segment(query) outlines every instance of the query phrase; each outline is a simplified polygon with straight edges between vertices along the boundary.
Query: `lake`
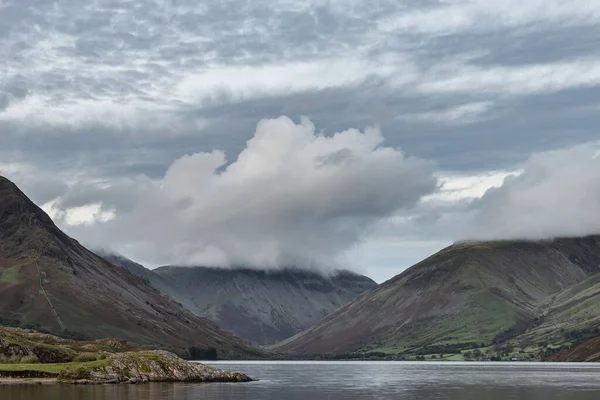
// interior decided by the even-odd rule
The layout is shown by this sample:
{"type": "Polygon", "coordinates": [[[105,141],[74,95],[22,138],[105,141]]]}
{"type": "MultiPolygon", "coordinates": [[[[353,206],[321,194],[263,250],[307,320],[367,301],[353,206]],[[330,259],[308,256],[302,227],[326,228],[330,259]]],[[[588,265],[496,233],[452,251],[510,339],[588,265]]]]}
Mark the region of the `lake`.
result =
{"type": "Polygon", "coordinates": [[[600,400],[600,364],[499,363],[403,362],[212,362],[208,364],[224,369],[240,371],[260,381],[246,384],[167,384],[80,386],[0,386],[0,399],[5,400],[98,400],[102,399],[167,400],[202,399],[263,400],[388,399],[417,399],[546,400],[564,399],[577,400],[600,400]]]}

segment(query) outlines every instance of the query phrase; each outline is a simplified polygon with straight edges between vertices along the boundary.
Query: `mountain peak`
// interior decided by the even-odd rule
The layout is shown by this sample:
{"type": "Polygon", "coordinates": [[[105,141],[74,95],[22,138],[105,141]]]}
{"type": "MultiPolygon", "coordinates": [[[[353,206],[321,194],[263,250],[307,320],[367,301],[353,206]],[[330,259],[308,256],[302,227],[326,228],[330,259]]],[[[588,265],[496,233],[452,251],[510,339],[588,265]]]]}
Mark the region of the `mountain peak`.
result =
{"type": "Polygon", "coordinates": [[[0,257],[11,258],[29,257],[49,253],[49,255],[57,255],[68,245],[71,240],[57,228],[49,216],[29,199],[14,183],[4,177],[0,176],[0,257]]]}

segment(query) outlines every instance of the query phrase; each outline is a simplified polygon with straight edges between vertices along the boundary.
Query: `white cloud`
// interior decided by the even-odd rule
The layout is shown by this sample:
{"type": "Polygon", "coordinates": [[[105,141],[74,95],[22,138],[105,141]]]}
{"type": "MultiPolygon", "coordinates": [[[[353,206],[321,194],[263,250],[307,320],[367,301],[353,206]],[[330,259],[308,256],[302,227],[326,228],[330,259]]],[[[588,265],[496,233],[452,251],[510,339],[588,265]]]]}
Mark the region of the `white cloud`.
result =
{"type": "Polygon", "coordinates": [[[487,171],[489,172],[467,174],[456,174],[440,173],[436,174],[440,182],[441,187],[440,191],[425,197],[422,201],[437,202],[443,201],[446,202],[453,202],[477,199],[484,195],[488,190],[502,186],[507,177],[515,175],[519,175],[523,171],[487,171]]]}
{"type": "Polygon", "coordinates": [[[489,93],[518,95],[555,92],[572,88],[591,87],[600,85],[600,59],[582,59],[569,61],[534,65],[521,65],[508,67],[490,66],[484,67],[452,62],[441,64],[434,68],[428,73],[429,79],[423,80],[417,84],[417,90],[424,93],[489,93]]]}
{"type": "MultiPolygon", "coordinates": [[[[73,130],[87,129],[100,126],[115,131],[132,130],[139,134],[143,130],[145,135],[159,131],[162,136],[167,128],[174,129],[183,122],[176,116],[173,109],[163,106],[132,99],[120,103],[122,99],[99,98],[93,99],[73,99],[65,103],[57,103],[53,97],[31,95],[21,100],[13,101],[5,110],[0,112],[0,121],[19,123],[30,127],[43,128],[52,127],[73,130]]],[[[197,119],[192,123],[186,120],[188,129],[195,124],[195,129],[202,129],[206,123],[201,119],[197,119]]],[[[54,131],[59,134],[64,131],[54,131]]]]}
{"type": "Polygon", "coordinates": [[[507,177],[502,186],[488,190],[485,194],[473,204],[474,215],[463,234],[467,239],[543,239],[556,237],[600,234],[600,159],[594,156],[599,148],[593,144],[565,150],[534,154],[526,164],[521,174],[507,177]]]}
{"type": "Polygon", "coordinates": [[[506,0],[498,1],[476,0],[447,0],[433,6],[425,6],[417,10],[411,11],[403,10],[398,13],[390,15],[379,22],[380,29],[385,32],[414,32],[434,34],[446,34],[464,31],[485,31],[503,28],[529,27],[533,24],[576,25],[595,24],[600,20],[600,6],[596,1],[582,0],[563,1],[559,0],[506,0]]]}
{"type": "Polygon", "coordinates": [[[429,111],[420,113],[403,115],[399,116],[399,119],[410,121],[415,121],[425,123],[437,122],[441,123],[458,124],[463,124],[472,123],[481,120],[490,109],[494,103],[487,101],[483,102],[477,102],[467,103],[436,111],[429,111]]]}
{"type": "Polygon", "coordinates": [[[327,89],[358,85],[370,77],[387,78],[402,71],[406,75],[414,67],[399,57],[395,56],[371,60],[356,58],[341,59],[337,58],[308,61],[300,61],[261,65],[245,65],[239,66],[215,65],[197,73],[188,73],[176,87],[176,91],[180,97],[189,101],[196,102],[207,99],[218,99],[219,95],[229,97],[233,100],[241,100],[249,97],[283,95],[313,90],[317,91],[327,89]]]}
{"type": "Polygon", "coordinates": [[[101,203],[94,203],[83,206],[70,208],[65,210],[58,209],[56,202],[52,201],[41,206],[41,208],[54,220],[64,221],[67,224],[71,226],[89,226],[98,223],[107,223],[115,218],[115,210],[103,210],[103,207],[101,203]]]}
{"type": "Polygon", "coordinates": [[[227,164],[223,152],[189,154],[173,162],[163,178],[144,190],[132,185],[131,191],[138,194],[129,209],[118,209],[108,214],[97,204],[85,208],[54,210],[62,204],[59,198],[49,209],[66,224],[82,224],[102,220],[93,229],[70,227],[69,231],[85,242],[114,249],[150,263],[179,263],[213,265],[244,265],[264,267],[291,265],[320,268],[336,268],[346,250],[361,240],[370,226],[400,209],[413,207],[421,197],[434,191],[437,183],[431,163],[406,156],[399,150],[383,146],[383,138],[378,129],[368,129],[363,132],[353,129],[337,133],[330,137],[319,135],[310,121],[305,119],[298,125],[286,117],[259,122],[254,136],[232,164],[227,164]],[[94,217],[84,217],[85,212],[92,213],[94,217]]]}

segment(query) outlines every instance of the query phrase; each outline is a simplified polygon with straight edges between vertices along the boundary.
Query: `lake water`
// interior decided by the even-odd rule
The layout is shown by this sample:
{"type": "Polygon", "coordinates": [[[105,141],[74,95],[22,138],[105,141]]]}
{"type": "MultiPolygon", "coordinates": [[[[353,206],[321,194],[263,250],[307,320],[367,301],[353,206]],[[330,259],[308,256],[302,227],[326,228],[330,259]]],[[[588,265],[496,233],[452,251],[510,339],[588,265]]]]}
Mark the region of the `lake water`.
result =
{"type": "Polygon", "coordinates": [[[573,400],[600,400],[600,364],[479,363],[357,362],[218,362],[209,364],[224,369],[241,371],[260,381],[246,384],[158,384],[136,385],[70,386],[0,386],[0,400],[99,400],[103,399],[164,400],[204,399],[261,400],[390,399],[423,399],[540,400],[568,399],[573,400]]]}

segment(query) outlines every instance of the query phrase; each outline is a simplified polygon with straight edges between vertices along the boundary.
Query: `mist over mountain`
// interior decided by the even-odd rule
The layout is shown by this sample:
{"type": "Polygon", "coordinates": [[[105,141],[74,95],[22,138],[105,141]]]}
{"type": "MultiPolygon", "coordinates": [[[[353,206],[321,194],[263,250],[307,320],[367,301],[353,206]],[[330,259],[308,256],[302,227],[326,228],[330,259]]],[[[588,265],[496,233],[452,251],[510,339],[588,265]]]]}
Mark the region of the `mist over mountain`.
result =
{"type": "Polygon", "coordinates": [[[491,188],[480,198],[473,200],[469,210],[475,215],[454,234],[477,240],[522,239],[550,239],[560,237],[573,237],[600,234],[600,149],[594,146],[577,146],[569,149],[550,151],[532,155],[519,173],[507,176],[501,186],[491,188]]]}
{"type": "Polygon", "coordinates": [[[253,343],[263,345],[272,344],[288,338],[313,325],[330,313],[336,310],[365,292],[377,286],[374,281],[366,277],[347,271],[341,271],[325,274],[319,272],[296,269],[259,270],[255,269],[164,266],[151,271],[124,257],[112,254],[100,253],[104,258],[146,279],[161,291],[178,301],[197,315],[209,318],[217,323],[221,328],[253,343]]]}

